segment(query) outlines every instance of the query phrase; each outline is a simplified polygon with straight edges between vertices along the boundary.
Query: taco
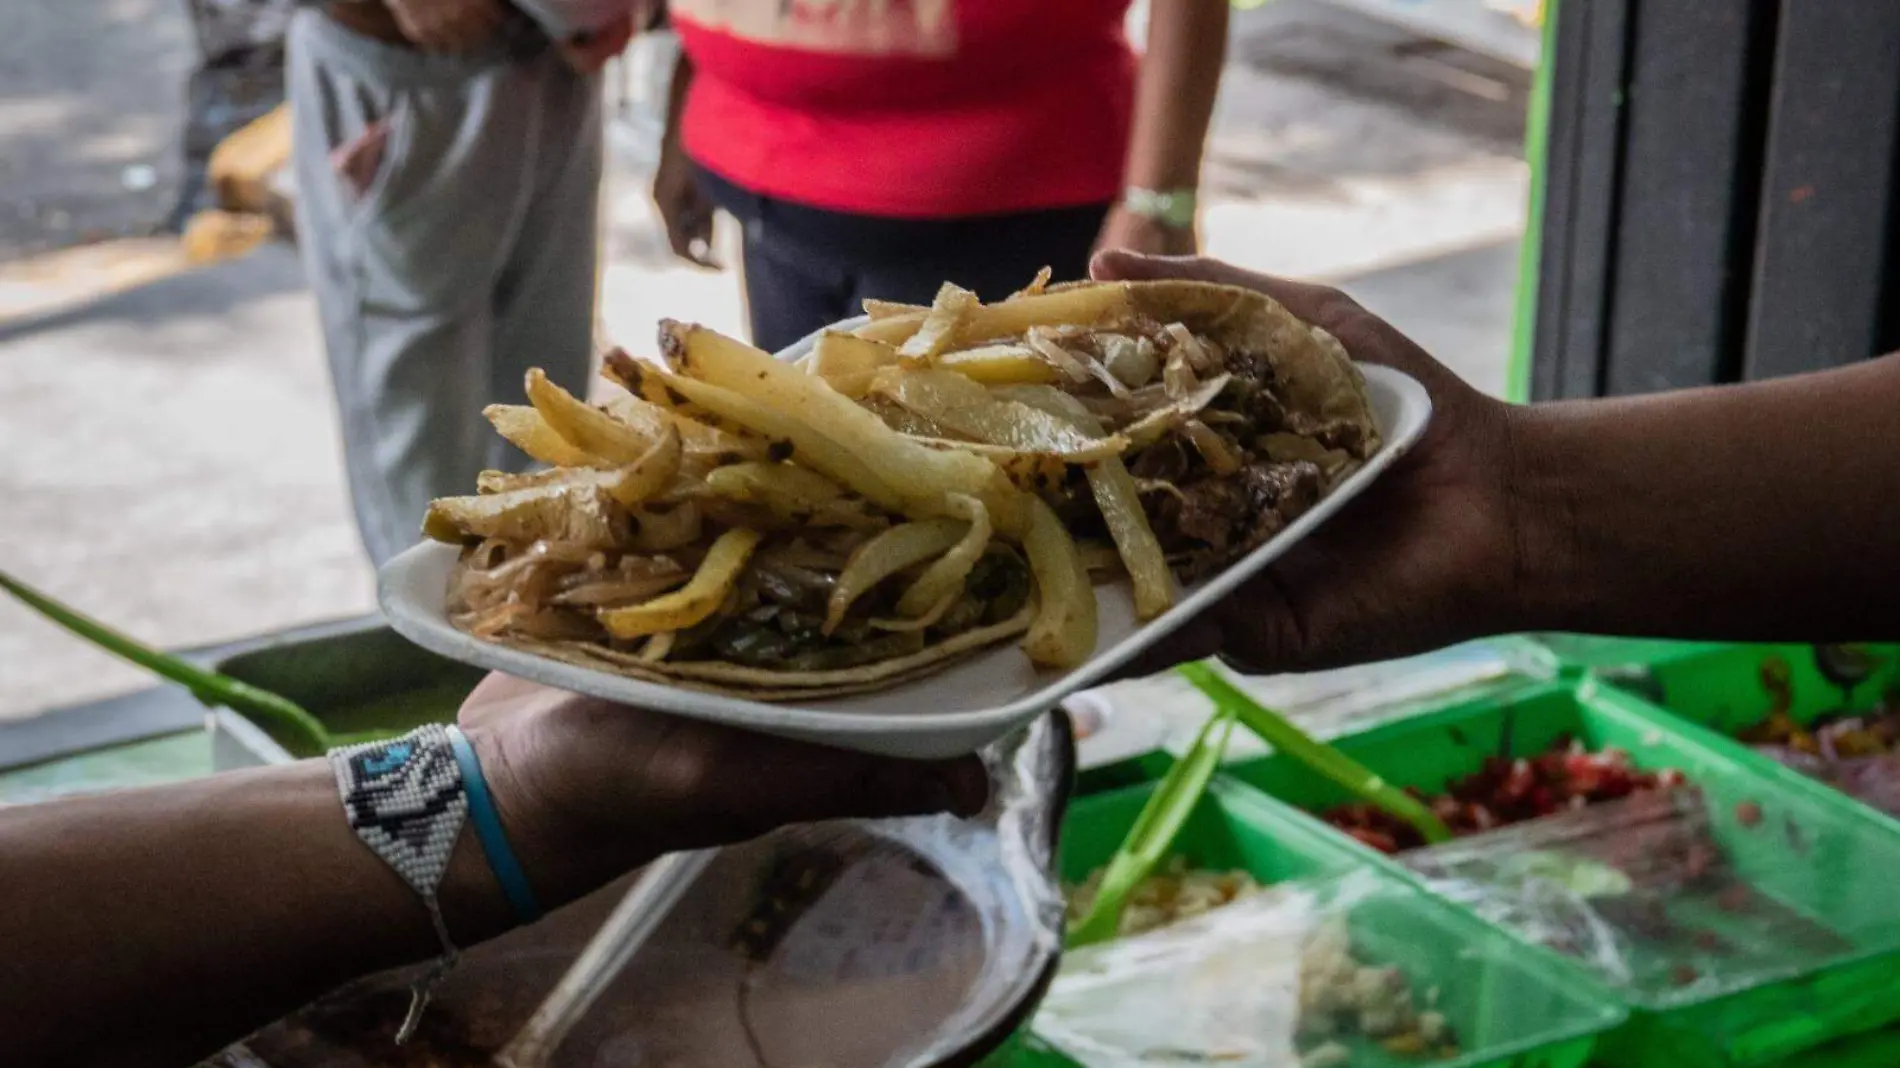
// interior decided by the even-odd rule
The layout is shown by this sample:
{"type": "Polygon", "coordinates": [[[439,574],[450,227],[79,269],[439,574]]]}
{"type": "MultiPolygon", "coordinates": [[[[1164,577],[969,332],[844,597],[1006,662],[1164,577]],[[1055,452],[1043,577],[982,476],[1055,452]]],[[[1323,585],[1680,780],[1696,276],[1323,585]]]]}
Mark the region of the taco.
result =
{"type": "Polygon", "coordinates": [[[1194,582],[1265,542],[1380,447],[1361,378],[1338,344],[1256,292],[1188,282],[1055,286],[987,305],[950,286],[929,309],[886,305],[859,331],[827,333],[797,366],[700,327],[663,323],[659,362],[610,353],[604,374],[626,390],[593,407],[531,372],[528,406],[497,406],[486,414],[502,434],[550,468],[529,475],[483,473],[476,495],[435,501],[424,533],[463,548],[448,591],[450,618],[465,631],[550,657],[651,681],[780,702],[881,690],[931,673],[1018,637],[1033,663],[1064,668],[1086,659],[1096,644],[1094,580],[1132,582],[1138,614],[1150,618],[1173,602],[1176,580],[1194,582]]]}

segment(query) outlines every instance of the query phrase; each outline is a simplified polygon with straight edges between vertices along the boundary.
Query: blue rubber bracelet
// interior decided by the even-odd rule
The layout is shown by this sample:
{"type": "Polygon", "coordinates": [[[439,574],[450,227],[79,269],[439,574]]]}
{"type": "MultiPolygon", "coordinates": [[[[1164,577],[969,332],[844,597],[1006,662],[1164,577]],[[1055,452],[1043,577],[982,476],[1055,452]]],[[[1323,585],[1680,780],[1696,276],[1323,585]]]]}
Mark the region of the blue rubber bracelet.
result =
{"type": "Polygon", "coordinates": [[[468,804],[468,814],[491,869],[521,923],[530,924],[541,918],[542,912],[507,838],[492,800],[475,750],[465,735],[456,726],[448,726],[447,734],[462,774],[463,784],[468,804]]]}

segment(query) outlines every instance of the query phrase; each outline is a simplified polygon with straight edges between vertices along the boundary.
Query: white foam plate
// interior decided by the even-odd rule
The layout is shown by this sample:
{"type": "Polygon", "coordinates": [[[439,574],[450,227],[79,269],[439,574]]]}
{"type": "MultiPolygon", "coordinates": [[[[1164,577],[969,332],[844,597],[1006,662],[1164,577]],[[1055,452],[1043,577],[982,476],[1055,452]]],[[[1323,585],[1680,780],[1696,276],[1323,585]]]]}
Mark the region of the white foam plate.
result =
{"type": "MultiPolygon", "coordinates": [[[[1431,404],[1425,389],[1409,376],[1383,366],[1362,366],[1384,446],[1378,454],[1279,535],[1218,574],[1183,590],[1176,607],[1146,624],[1137,623],[1126,582],[1098,586],[1099,640],[1092,658],[1063,672],[1035,669],[1014,642],[992,648],[941,672],[876,693],[825,700],[811,706],[765,703],[656,684],[567,663],[474,638],[454,628],[446,616],[446,590],[459,548],[441,543],[422,543],[391,560],[379,573],[380,603],[392,627],[417,644],[451,659],[591,696],[803,740],[894,756],[937,759],[974,751],[1057,705],[1065,696],[1093,685],[1271,563],[1367,487],[1416,442],[1430,420],[1431,404]]],[[[799,356],[802,344],[780,355],[799,356]]]]}

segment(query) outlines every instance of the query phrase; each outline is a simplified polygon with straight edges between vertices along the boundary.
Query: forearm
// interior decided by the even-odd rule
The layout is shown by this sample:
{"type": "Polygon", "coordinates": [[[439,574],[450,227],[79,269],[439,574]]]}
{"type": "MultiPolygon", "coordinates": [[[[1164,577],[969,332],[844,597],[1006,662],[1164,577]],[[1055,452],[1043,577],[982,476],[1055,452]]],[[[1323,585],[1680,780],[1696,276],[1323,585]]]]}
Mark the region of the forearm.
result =
{"type": "Polygon", "coordinates": [[[1160,190],[1198,186],[1202,153],[1218,89],[1225,49],[1228,19],[1228,0],[1153,0],[1144,56],[1141,63],[1129,152],[1125,167],[1126,184],[1160,190]]]}
{"type": "Polygon", "coordinates": [[[1522,507],[1519,538],[1526,628],[1747,640],[1847,640],[1900,637],[1900,423],[1900,355],[1847,368],[1769,382],[1646,397],[1531,407],[1514,414],[1515,488],[1522,507]]]}
{"type": "Polygon", "coordinates": [[[681,130],[683,113],[694,75],[694,67],[689,55],[681,50],[670,80],[666,123],[663,135],[663,151],[676,152],[681,149],[681,130]]]}
{"type": "MultiPolygon", "coordinates": [[[[173,1067],[193,1060],[354,977],[432,957],[441,952],[421,900],[348,827],[330,767],[322,760],[219,776],[196,782],[0,811],[0,854],[7,874],[0,917],[0,1044],[18,1063],[173,1067]]],[[[439,896],[449,928],[458,942],[468,945],[502,931],[513,918],[472,833],[464,829],[439,896]]],[[[550,868],[548,857],[523,858],[549,906],[585,890],[594,874],[550,868]]]]}

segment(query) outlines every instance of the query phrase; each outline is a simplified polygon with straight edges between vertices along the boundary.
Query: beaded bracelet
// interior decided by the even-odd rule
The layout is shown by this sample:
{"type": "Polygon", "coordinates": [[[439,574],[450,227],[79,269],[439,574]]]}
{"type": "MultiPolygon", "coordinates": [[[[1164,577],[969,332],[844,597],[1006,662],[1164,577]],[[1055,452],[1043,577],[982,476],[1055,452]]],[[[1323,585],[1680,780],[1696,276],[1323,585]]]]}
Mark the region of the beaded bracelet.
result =
{"type": "Polygon", "coordinates": [[[519,920],[525,924],[540,918],[539,908],[502,829],[472,746],[456,727],[429,724],[399,738],[339,748],[329,754],[349,825],[356,835],[422,898],[444,953],[413,985],[411,1003],[396,1040],[403,1043],[413,1034],[434,985],[454,966],[460,955],[441,914],[438,893],[460,832],[472,815],[484,853],[519,920]]]}

